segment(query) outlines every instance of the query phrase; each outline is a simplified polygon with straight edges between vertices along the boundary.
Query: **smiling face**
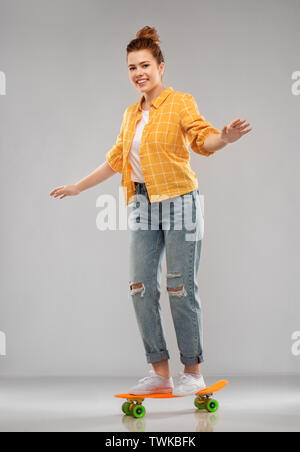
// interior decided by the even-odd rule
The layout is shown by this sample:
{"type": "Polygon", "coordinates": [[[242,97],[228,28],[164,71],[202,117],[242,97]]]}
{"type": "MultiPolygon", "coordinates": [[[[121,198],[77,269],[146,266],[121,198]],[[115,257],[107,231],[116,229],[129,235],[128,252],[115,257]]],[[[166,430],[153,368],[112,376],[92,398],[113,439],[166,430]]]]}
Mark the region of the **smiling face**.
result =
{"type": "Polygon", "coordinates": [[[150,91],[154,88],[163,84],[161,79],[164,71],[164,65],[163,61],[159,66],[156,60],[148,49],[143,50],[135,51],[129,53],[127,57],[128,71],[130,80],[135,87],[141,92],[145,93],[150,91]],[[147,79],[142,84],[138,84],[136,81],[140,79],[147,79]]]}

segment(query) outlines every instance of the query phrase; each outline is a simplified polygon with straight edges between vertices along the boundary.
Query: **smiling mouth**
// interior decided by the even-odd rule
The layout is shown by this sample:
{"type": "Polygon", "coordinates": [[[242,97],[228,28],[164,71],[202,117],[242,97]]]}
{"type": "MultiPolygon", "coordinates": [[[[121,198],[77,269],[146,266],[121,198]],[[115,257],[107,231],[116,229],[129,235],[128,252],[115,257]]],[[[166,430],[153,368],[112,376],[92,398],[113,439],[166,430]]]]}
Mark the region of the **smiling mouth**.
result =
{"type": "Polygon", "coordinates": [[[146,79],[141,82],[137,81],[136,83],[138,86],[142,86],[146,84],[148,80],[149,79],[146,79]]]}

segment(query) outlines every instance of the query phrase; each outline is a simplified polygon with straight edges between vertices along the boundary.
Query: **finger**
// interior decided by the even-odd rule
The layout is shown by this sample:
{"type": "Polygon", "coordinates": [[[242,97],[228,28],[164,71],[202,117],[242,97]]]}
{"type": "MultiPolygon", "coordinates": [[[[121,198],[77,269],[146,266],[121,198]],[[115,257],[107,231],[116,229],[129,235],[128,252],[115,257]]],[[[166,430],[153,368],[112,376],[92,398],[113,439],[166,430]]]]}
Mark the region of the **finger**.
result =
{"type": "Polygon", "coordinates": [[[241,130],[243,130],[250,125],[250,123],[246,123],[246,124],[240,127],[239,126],[239,130],[243,131],[241,130]]]}
{"type": "Polygon", "coordinates": [[[236,128],[236,129],[241,127],[245,121],[246,120],[241,121],[241,119],[238,123],[234,124],[234,126],[232,127],[236,128]]]}
{"type": "Polygon", "coordinates": [[[240,118],[233,120],[230,124],[230,126],[233,126],[239,123],[240,119],[240,118]]]}
{"type": "Polygon", "coordinates": [[[246,120],[241,120],[238,125],[239,126],[243,124],[243,122],[244,124],[246,120]]]}
{"type": "Polygon", "coordinates": [[[51,191],[50,195],[54,194],[57,190],[61,189],[65,186],[59,186],[61,187],[56,187],[55,189],[51,191]]]}
{"type": "Polygon", "coordinates": [[[53,190],[50,194],[52,196],[56,194],[57,194],[58,190],[59,189],[57,189],[53,190]]]}
{"type": "Polygon", "coordinates": [[[243,135],[251,131],[253,129],[251,128],[249,129],[242,132],[241,131],[241,135],[243,135]]]}
{"type": "Polygon", "coordinates": [[[234,128],[237,130],[241,130],[246,127],[250,125],[249,123],[245,124],[239,123],[241,124],[236,125],[234,128]]]}

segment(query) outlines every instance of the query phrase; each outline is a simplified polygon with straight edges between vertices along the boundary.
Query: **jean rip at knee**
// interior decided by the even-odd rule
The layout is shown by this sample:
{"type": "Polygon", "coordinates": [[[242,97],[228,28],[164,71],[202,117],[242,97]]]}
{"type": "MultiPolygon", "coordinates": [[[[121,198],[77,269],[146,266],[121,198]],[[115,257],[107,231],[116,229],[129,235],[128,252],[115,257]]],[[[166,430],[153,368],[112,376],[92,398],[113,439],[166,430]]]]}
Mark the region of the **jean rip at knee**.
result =
{"type": "Polygon", "coordinates": [[[142,298],[144,296],[145,292],[146,289],[144,284],[142,282],[136,283],[130,282],[130,291],[131,295],[140,294],[142,298]]]}
{"type": "Polygon", "coordinates": [[[187,296],[187,293],[183,284],[182,277],[181,273],[177,272],[173,272],[175,273],[168,273],[167,276],[167,291],[170,296],[180,297],[187,296]]]}

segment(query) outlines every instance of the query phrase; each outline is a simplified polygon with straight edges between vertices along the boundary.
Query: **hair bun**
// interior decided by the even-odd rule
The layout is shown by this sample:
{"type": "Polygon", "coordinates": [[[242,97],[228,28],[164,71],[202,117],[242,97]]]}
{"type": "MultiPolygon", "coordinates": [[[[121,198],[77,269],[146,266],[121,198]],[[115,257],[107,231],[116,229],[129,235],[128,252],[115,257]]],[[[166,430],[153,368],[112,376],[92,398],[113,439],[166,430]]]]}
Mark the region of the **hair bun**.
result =
{"type": "Polygon", "coordinates": [[[160,45],[160,41],[159,36],[156,29],[154,27],[146,26],[142,28],[136,33],[136,38],[139,39],[144,38],[151,39],[158,45],[160,45]]]}

